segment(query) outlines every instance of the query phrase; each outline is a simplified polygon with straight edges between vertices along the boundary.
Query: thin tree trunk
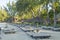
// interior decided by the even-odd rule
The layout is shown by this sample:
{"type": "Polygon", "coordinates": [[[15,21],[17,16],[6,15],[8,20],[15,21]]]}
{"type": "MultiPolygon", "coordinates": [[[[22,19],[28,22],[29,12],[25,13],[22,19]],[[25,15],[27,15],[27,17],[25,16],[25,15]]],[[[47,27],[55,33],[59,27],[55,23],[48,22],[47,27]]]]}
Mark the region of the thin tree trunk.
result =
{"type": "Polygon", "coordinates": [[[34,19],[34,11],[32,9],[32,16],[34,19]]]}
{"type": "Polygon", "coordinates": [[[51,23],[50,22],[50,20],[48,10],[48,4],[46,4],[47,14],[47,24],[51,23]]]}
{"type": "Polygon", "coordinates": [[[54,27],[56,27],[56,11],[54,9],[54,27]]]}

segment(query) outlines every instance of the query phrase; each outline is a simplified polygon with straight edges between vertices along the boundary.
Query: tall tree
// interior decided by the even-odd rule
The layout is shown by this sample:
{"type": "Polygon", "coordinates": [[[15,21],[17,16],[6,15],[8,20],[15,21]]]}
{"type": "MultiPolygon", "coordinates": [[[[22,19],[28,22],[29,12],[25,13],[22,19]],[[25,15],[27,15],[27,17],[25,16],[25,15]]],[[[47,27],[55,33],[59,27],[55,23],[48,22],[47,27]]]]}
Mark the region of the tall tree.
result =
{"type": "Polygon", "coordinates": [[[13,0],[12,5],[9,0],[9,4],[8,2],[7,7],[4,7],[5,9],[8,13],[12,19],[13,22],[13,19],[16,13],[17,13],[16,8],[15,2],[13,0]]]}
{"type": "Polygon", "coordinates": [[[38,1],[40,0],[36,1],[38,0],[18,0],[16,4],[17,10],[17,12],[18,10],[20,14],[22,14],[26,12],[30,12],[28,11],[32,12],[32,16],[34,17],[34,13],[35,13],[33,9],[34,9],[34,7],[38,6],[40,2],[38,1]]]}
{"type": "Polygon", "coordinates": [[[59,0],[55,0],[54,2],[53,0],[53,5],[54,17],[54,27],[56,27],[56,21],[57,23],[56,15],[60,13],[60,9],[59,11],[60,7],[60,3],[59,0]]]}
{"type": "MultiPolygon", "coordinates": [[[[43,6],[45,7],[47,11],[47,15],[48,19],[50,18],[49,17],[48,10],[49,12],[48,7],[49,3],[53,4],[51,6],[51,7],[54,13],[53,12],[54,16],[54,26],[56,26],[56,16],[59,12],[60,5],[58,4],[60,4],[59,1],[60,0],[42,0],[44,1],[40,0],[40,3],[45,5],[43,6]]],[[[50,21],[48,20],[48,22],[50,21]]]]}

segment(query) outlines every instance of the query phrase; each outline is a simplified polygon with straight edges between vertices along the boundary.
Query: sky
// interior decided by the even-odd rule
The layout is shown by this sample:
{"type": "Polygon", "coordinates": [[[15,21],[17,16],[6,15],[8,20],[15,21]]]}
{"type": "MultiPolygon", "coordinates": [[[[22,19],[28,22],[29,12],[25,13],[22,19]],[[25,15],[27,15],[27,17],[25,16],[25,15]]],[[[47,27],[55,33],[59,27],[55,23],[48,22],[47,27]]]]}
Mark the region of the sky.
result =
{"type": "Polygon", "coordinates": [[[11,2],[16,0],[0,0],[0,5],[1,7],[5,6],[6,8],[6,4],[10,1],[11,2]]]}

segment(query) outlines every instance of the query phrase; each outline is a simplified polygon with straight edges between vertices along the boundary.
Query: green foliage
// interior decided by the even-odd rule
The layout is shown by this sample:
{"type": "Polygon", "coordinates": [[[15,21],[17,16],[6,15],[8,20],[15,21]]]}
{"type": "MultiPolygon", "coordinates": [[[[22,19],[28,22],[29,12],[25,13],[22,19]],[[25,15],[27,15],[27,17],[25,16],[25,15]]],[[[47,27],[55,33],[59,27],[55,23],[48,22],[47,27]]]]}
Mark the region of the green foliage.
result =
{"type": "Polygon", "coordinates": [[[7,13],[4,9],[0,9],[0,22],[3,21],[4,21],[8,18],[8,14],[7,13]],[[2,10],[3,10],[3,11],[2,12],[2,10]]]}
{"type": "Polygon", "coordinates": [[[48,26],[48,22],[47,19],[52,21],[50,21],[50,24],[51,22],[54,22],[55,18],[54,18],[54,13],[56,17],[56,15],[60,13],[60,3],[59,0],[55,0],[53,1],[53,0],[17,0],[17,2],[16,3],[12,2],[12,4],[10,4],[10,2],[7,4],[7,8],[5,7],[5,10],[4,9],[2,14],[2,10],[0,10],[0,20],[2,21],[2,20],[5,20],[8,16],[9,18],[16,18],[17,20],[21,20],[24,19],[24,20],[26,19],[27,20],[27,19],[31,19],[37,17],[37,16],[40,17],[42,19],[41,21],[43,21],[43,23],[42,24],[45,23],[46,24],[47,23],[48,26]],[[52,9],[50,11],[48,10],[49,8],[48,8],[48,5],[50,2],[52,4],[51,6],[52,9]],[[53,10],[54,9],[54,10],[53,10]],[[48,11],[49,11],[49,12],[48,11]],[[43,21],[44,20],[44,21],[43,21]]]}
{"type": "Polygon", "coordinates": [[[42,15],[41,13],[42,17],[42,18],[46,19],[47,17],[47,11],[48,10],[44,9],[41,11],[42,15]]]}
{"type": "Polygon", "coordinates": [[[50,18],[53,18],[54,14],[53,16],[54,13],[53,10],[50,10],[49,15],[50,18]]]}
{"type": "Polygon", "coordinates": [[[36,6],[39,5],[39,1],[35,0],[18,0],[16,4],[17,10],[18,11],[21,13],[21,12],[25,12],[30,11],[36,6]]]}

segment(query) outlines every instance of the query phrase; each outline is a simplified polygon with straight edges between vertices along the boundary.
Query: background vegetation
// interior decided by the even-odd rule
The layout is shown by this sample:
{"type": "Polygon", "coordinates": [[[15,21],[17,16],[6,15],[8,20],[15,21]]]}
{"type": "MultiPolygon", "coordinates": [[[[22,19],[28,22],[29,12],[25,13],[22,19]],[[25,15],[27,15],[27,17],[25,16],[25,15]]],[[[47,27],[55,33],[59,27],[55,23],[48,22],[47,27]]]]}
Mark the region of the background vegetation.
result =
{"type": "Polygon", "coordinates": [[[50,25],[57,26],[57,25],[60,26],[60,15],[59,17],[60,13],[60,0],[42,0],[44,1],[40,0],[16,0],[16,2],[12,2],[12,4],[10,4],[10,2],[6,5],[8,6],[3,8],[5,9],[0,9],[0,22],[4,22],[2,21],[8,22],[21,23],[27,22],[30,23],[34,24],[45,25],[50,26],[48,25],[52,26],[50,25]]]}

